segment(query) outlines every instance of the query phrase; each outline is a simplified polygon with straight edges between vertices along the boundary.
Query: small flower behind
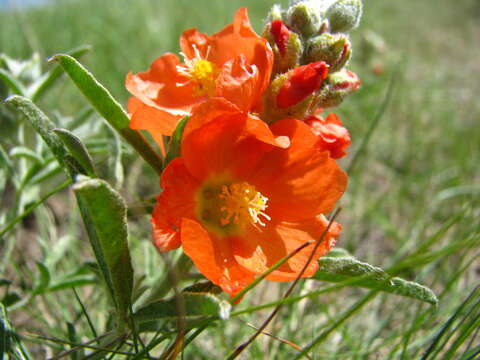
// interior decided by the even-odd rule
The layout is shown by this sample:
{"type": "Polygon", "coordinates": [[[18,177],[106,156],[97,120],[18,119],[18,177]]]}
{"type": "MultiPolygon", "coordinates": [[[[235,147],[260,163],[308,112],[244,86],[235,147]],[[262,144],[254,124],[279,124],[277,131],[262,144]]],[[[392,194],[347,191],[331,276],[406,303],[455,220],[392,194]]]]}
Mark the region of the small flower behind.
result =
{"type": "Polygon", "coordinates": [[[333,159],[337,159],[346,155],[345,149],[349,146],[351,141],[349,132],[343,125],[339,117],[335,113],[331,113],[325,118],[318,115],[307,118],[305,122],[311,129],[318,139],[317,144],[317,148],[322,151],[328,151],[333,159]]]}
{"type": "Polygon", "coordinates": [[[256,34],[251,27],[246,9],[240,9],[235,16],[234,22],[212,36],[201,33],[195,29],[185,30],[180,39],[182,62],[176,54],[166,53],[154,61],[147,72],[127,75],[126,87],[133,96],[129,101],[128,110],[132,115],[130,127],[137,129],[149,130],[159,142],[159,135],[171,136],[180,118],[189,115],[194,106],[212,97],[222,97],[229,100],[246,111],[254,110],[258,104],[262,93],[269,83],[273,60],[273,53],[266,40],[256,34]],[[248,88],[249,102],[238,102],[238,92],[242,91],[243,96],[248,88]]]}

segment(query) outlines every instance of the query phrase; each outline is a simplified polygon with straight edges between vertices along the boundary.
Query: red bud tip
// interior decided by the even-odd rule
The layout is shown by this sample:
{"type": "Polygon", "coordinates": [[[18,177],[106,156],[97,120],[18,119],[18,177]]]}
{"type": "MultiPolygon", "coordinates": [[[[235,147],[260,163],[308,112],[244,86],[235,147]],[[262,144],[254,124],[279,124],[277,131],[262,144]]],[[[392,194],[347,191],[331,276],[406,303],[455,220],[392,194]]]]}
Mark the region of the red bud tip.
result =
{"type": "Polygon", "coordinates": [[[271,24],[271,28],[270,32],[274,38],[276,44],[278,48],[281,55],[284,56],[286,52],[286,46],[290,36],[290,32],[287,26],[280,20],[274,20],[271,24]]]}
{"type": "Polygon", "coordinates": [[[279,108],[285,108],[293,106],[297,104],[318,90],[328,75],[328,67],[325,62],[321,61],[298,67],[291,71],[288,78],[283,85],[277,96],[277,104],[279,108]]]}
{"type": "Polygon", "coordinates": [[[360,87],[361,83],[360,79],[359,78],[356,74],[351,71],[347,71],[347,76],[348,74],[349,79],[339,83],[335,85],[335,90],[344,90],[350,88],[352,92],[356,90],[360,87]]]}

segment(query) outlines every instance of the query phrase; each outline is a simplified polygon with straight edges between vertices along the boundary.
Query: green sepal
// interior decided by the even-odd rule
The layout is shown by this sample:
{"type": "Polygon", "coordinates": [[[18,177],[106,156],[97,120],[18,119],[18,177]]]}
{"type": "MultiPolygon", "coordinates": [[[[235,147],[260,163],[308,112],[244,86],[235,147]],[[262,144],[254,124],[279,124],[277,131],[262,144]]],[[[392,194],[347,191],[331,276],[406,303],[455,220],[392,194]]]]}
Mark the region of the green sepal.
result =
{"type": "Polygon", "coordinates": [[[179,121],[174,132],[171,137],[169,142],[168,151],[164,163],[165,168],[174,158],[180,157],[181,153],[181,143],[185,127],[190,117],[186,116],[179,121]]]}

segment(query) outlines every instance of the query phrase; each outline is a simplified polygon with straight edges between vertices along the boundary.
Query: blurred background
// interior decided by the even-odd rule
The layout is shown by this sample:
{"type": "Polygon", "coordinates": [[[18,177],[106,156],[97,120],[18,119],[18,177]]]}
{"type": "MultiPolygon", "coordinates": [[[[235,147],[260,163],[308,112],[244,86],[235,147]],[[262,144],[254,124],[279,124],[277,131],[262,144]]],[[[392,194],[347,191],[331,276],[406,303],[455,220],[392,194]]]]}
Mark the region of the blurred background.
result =
{"type": "MultiPolygon", "coordinates": [[[[402,298],[381,298],[341,330],[341,340],[334,337],[326,348],[334,350],[325,358],[348,359],[385,359],[398,344],[405,343],[405,331],[414,328],[427,336],[435,326],[442,324],[480,280],[479,244],[480,220],[480,83],[480,0],[364,0],[364,15],[359,28],[352,32],[353,57],[349,66],[362,79],[362,88],[335,110],[351,133],[352,143],[348,156],[341,161],[346,169],[355,157],[355,166],[350,168],[350,184],[342,202],[343,210],[338,220],[345,226],[338,246],[345,248],[356,257],[377,266],[388,267],[395,259],[413,251],[455,218],[455,223],[443,231],[434,250],[443,251],[420,267],[405,270],[401,275],[432,287],[442,297],[434,316],[421,318],[416,317],[427,307],[413,310],[412,303],[402,298]],[[393,83],[391,96],[386,99],[389,85],[393,83]],[[361,347],[354,345],[366,340],[361,347]]],[[[194,27],[205,33],[214,33],[231,21],[236,8],[247,7],[255,29],[260,33],[263,19],[274,2],[269,0],[23,0],[0,0],[0,52],[17,59],[26,59],[37,53],[45,70],[51,66],[45,61],[51,56],[88,43],[93,49],[82,57],[82,62],[124,105],[129,96],[123,85],[127,72],[145,71],[153,60],[165,52],[179,52],[178,39],[183,30],[194,27]]],[[[65,80],[38,103],[43,110],[55,117],[54,112],[73,118],[88,104],[70,81],[65,80]]],[[[121,170],[126,182],[118,184],[115,173],[104,172],[130,202],[158,192],[158,178],[140,166],[138,172],[121,170]]],[[[320,309],[326,318],[332,318],[350,301],[344,292],[308,306],[306,313],[315,314],[320,309]]],[[[132,219],[132,246],[140,257],[144,255],[150,229],[147,216],[132,219]]],[[[296,336],[293,330],[303,325],[301,334],[312,334],[320,328],[316,320],[302,323],[299,317],[285,329],[287,336],[296,336]]],[[[51,206],[57,213],[59,231],[65,231],[68,216],[54,200],[51,206]]],[[[1,144],[7,149],[17,141],[8,130],[8,124],[2,124],[1,144]]],[[[107,164],[109,154],[98,152],[96,162],[100,167],[107,164]]],[[[99,131],[98,137],[105,139],[109,131],[91,126],[90,131],[99,131]]],[[[131,164],[136,161],[126,149],[124,163],[131,164]]],[[[157,261],[154,252],[148,265],[154,273],[157,261]]],[[[233,336],[224,340],[227,347],[239,341],[233,336]]],[[[223,351],[211,350],[220,357],[223,351]]],[[[218,329],[210,332],[220,337],[218,329]]],[[[299,332],[296,341],[303,343],[299,332]]],[[[391,358],[400,358],[394,351],[391,358]]]]}

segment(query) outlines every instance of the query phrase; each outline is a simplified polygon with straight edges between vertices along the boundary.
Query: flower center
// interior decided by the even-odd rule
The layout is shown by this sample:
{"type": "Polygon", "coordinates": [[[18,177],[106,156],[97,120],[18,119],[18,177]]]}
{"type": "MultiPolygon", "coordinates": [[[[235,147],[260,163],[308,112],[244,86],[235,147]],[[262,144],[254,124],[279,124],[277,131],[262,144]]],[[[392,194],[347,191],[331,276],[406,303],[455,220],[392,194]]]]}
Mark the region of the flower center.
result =
{"type": "Polygon", "coordinates": [[[264,219],[271,220],[271,218],[264,212],[267,207],[267,203],[268,199],[255,189],[255,187],[245,182],[240,183],[235,183],[228,185],[223,185],[220,192],[219,197],[222,203],[220,209],[223,215],[220,219],[220,224],[224,226],[232,223],[241,226],[250,223],[265,226],[265,224],[260,217],[261,215],[264,219]]]}
{"type": "Polygon", "coordinates": [[[207,60],[209,53],[209,49],[204,59],[196,46],[194,46],[195,57],[192,59],[187,58],[185,54],[181,53],[184,58],[185,65],[177,65],[177,71],[189,79],[186,83],[176,85],[181,86],[191,83],[195,84],[194,91],[194,96],[213,96],[215,91],[215,82],[219,71],[216,64],[207,60]]]}

